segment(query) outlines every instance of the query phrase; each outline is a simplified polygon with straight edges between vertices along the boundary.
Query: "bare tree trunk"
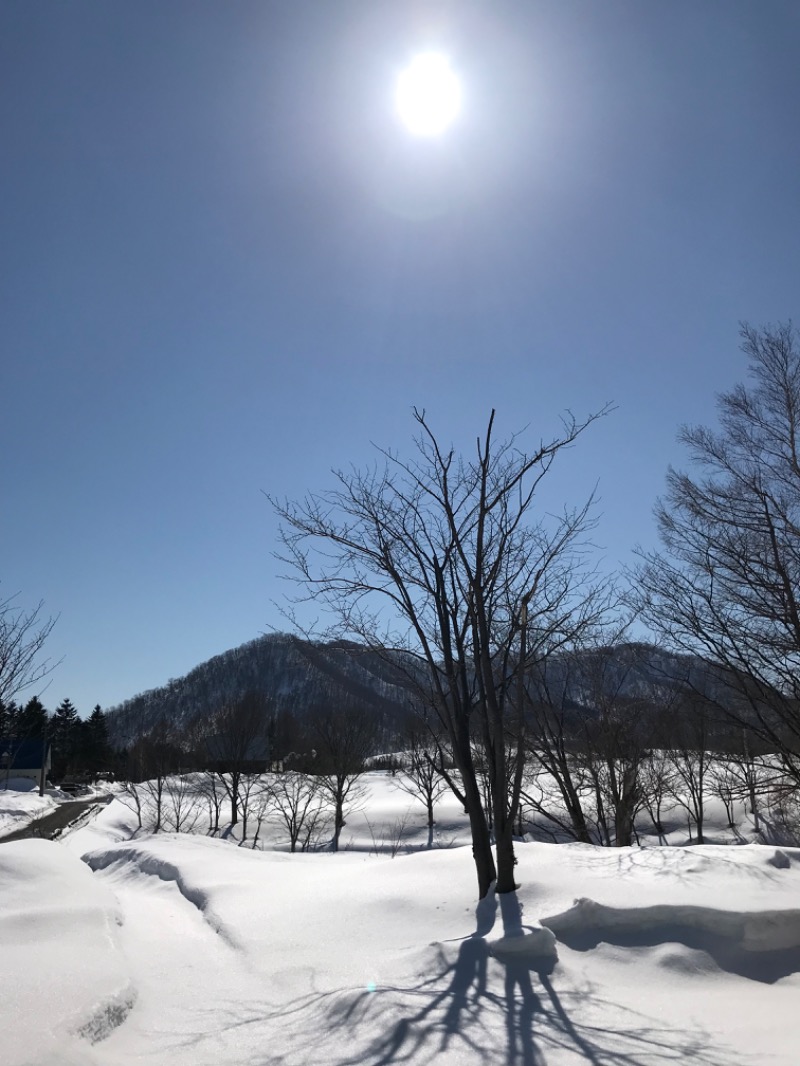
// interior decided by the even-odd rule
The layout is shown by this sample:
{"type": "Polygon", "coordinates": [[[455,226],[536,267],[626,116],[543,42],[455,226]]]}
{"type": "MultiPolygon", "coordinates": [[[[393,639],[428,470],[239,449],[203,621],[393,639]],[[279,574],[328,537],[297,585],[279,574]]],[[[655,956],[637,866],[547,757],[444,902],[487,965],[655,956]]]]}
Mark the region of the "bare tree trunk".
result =
{"type": "Polygon", "coordinates": [[[231,804],[231,826],[237,826],[239,819],[239,774],[236,770],[230,774],[231,779],[229,792],[231,804]]]}

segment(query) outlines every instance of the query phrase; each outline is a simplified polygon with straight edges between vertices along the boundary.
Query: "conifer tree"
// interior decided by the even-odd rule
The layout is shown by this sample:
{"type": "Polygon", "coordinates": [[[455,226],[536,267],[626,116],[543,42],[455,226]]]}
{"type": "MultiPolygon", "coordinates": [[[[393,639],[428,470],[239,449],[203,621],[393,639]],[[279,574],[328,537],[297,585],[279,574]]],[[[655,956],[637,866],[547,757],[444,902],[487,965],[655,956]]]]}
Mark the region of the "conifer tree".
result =
{"type": "Polygon", "coordinates": [[[85,721],[83,734],[84,746],[83,753],[87,769],[94,771],[105,769],[110,757],[110,748],[108,736],[106,717],[100,706],[96,705],[89,718],[85,721]]]}
{"type": "Polygon", "coordinates": [[[77,710],[67,697],[58,706],[51,720],[50,727],[50,737],[52,744],[53,771],[55,779],[62,777],[74,761],[77,745],[80,723],[77,710]]]}
{"type": "Polygon", "coordinates": [[[0,699],[0,737],[6,737],[10,735],[12,731],[11,726],[12,719],[11,706],[8,706],[0,699]]]}
{"type": "Polygon", "coordinates": [[[44,739],[47,732],[48,720],[48,713],[38,697],[34,696],[19,711],[16,716],[15,727],[15,733],[18,739],[44,739]]]}

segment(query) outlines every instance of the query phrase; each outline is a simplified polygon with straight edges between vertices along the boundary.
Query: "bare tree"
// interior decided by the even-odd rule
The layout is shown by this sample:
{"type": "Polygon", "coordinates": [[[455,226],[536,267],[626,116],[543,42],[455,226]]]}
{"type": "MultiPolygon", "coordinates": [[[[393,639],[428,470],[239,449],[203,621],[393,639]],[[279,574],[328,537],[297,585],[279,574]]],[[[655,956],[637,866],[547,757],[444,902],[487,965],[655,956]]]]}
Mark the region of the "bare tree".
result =
{"type": "Polygon", "coordinates": [[[603,647],[590,649],[581,656],[582,706],[578,719],[580,757],[592,782],[595,797],[596,819],[603,842],[620,847],[634,844],[636,817],[644,807],[645,773],[649,755],[656,739],[658,724],[657,695],[661,687],[651,676],[652,647],[644,644],[615,642],[603,647]]]}
{"type": "Polygon", "coordinates": [[[147,735],[140,737],[133,748],[132,754],[135,761],[138,792],[142,798],[142,810],[148,820],[144,826],[156,834],[164,829],[168,795],[168,778],[179,770],[181,753],[179,745],[179,737],[164,720],[154,726],[147,735]]]}
{"type": "Polygon", "coordinates": [[[664,819],[675,807],[674,795],[675,791],[674,772],[667,752],[660,750],[652,750],[645,761],[642,770],[643,785],[642,792],[642,809],[647,812],[657,836],[659,843],[666,844],[666,828],[664,819]]]}
{"type": "Polygon", "coordinates": [[[539,826],[555,839],[566,837],[584,843],[592,843],[591,818],[585,799],[589,782],[582,760],[578,758],[580,722],[569,694],[570,673],[575,667],[575,658],[564,657],[554,666],[546,661],[529,672],[528,685],[530,710],[526,741],[528,760],[523,780],[523,799],[527,808],[540,819],[539,826]],[[551,782],[555,787],[560,802],[555,802],[551,782]]]}
{"type": "Polygon", "coordinates": [[[447,783],[437,767],[436,749],[429,736],[418,729],[411,728],[406,739],[405,764],[400,774],[395,777],[395,785],[422,803],[426,809],[428,834],[427,847],[432,849],[435,820],[434,815],[435,805],[447,789],[447,783]]]}
{"type": "Polygon", "coordinates": [[[223,776],[214,769],[203,770],[198,788],[198,792],[205,802],[209,817],[209,831],[214,834],[219,834],[221,809],[227,793],[223,776]]]}
{"type": "Polygon", "coordinates": [[[333,812],[333,831],[331,850],[338,851],[342,828],[346,825],[345,814],[363,802],[364,793],[359,781],[366,770],[366,758],[373,753],[376,724],[373,716],[364,709],[339,707],[335,708],[319,708],[309,716],[310,735],[315,745],[314,771],[322,794],[326,796],[333,812]]]}
{"type": "Polygon", "coordinates": [[[773,757],[755,754],[751,740],[746,730],[743,729],[736,745],[726,753],[727,773],[733,785],[735,795],[745,803],[745,813],[748,805],[753,821],[753,827],[756,833],[761,831],[760,812],[763,797],[768,797],[774,786],[782,780],[785,776],[773,757]]]}
{"type": "Polygon", "coordinates": [[[748,357],[752,384],[738,386],[718,397],[719,430],[685,426],[680,434],[697,472],[693,475],[669,469],[666,498],[656,508],[663,551],[643,555],[636,576],[636,602],[648,623],[674,647],[703,656],[718,667],[716,701],[743,727],[756,733],[768,749],[779,753],[787,773],[800,785],[800,396],[800,348],[796,331],[789,325],[759,330],[742,327],[742,349],[748,357]]]}
{"type": "Polygon", "coordinates": [[[414,411],[418,429],[416,458],[407,461],[388,451],[380,451],[385,465],[364,471],[337,472],[338,488],[293,504],[272,500],[283,522],[284,555],[314,601],[322,601],[338,616],[340,633],[357,639],[379,654],[388,648],[404,653],[392,662],[414,664],[406,671],[424,705],[438,715],[449,738],[470,823],[480,898],[496,879],[498,893],[515,890],[513,837],[522,779],[525,728],[520,683],[528,664],[566,645],[608,606],[607,593],[590,587],[592,578],[582,553],[590,520],[591,501],[556,518],[535,514],[539,488],[560,452],[569,447],[599,415],[580,421],[568,416],[560,434],[527,453],[517,437],[495,444],[493,411],[473,457],[458,457],[453,447],[443,447],[429,426],[424,412],[414,411]],[[488,761],[497,864],[473,761],[472,732],[480,732],[488,761]]]}
{"type": "Polygon", "coordinates": [[[327,807],[327,800],[323,793],[318,780],[310,775],[294,771],[290,771],[276,776],[272,784],[273,818],[285,828],[289,838],[290,851],[294,853],[299,843],[302,850],[307,850],[321,826],[327,807]]]}
{"type": "Polygon", "coordinates": [[[143,821],[145,797],[145,791],[140,783],[134,780],[130,779],[123,782],[123,786],[117,794],[116,797],[119,801],[136,815],[137,823],[137,829],[143,829],[143,821]]]}
{"type": "Polygon", "coordinates": [[[43,618],[43,601],[28,611],[16,604],[16,595],[0,601],[0,704],[7,705],[22,691],[44,679],[57,665],[40,658],[43,647],[58,618],[43,618]]]}
{"type": "MultiPolygon", "coordinates": [[[[251,814],[256,814],[262,811],[265,802],[268,806],[270,795],[270,788],[262,772],[243,771],[240,776],[240,793],[241,831],[240,846],[244,844],[247,838],[251,814]]],[[[264,809],[258,829],[263,821],[266,813],[264,809]]]]}
{"type": "Polygon", "coordinates": [[[163,820],[165,828],[176,833],[191,833],[196,827],[200,819],[203,796],[201,791],[202,783],[198,774],[178,773],[167,780],[163,804],[164,812],[163,820]]]}
{"type": "Polygon", "coordinates": [[[273,795],[272,788],[262,779],[261,786],[254,794],[251,799],[250,812],[256,827],[251,846],[252,851],[257,848],[262,827],[272,807],[273,795]]]}
{"type": "Polygon", "coordinates": [[[399,816],[395,818],[391,825],[382,825],[379,829],[366,818],[365,819],[371,837],[372,843],[370,854],[374,853],[377,858],[384,854],[388,854],[393,858],[397,857],[403,847],[411,817],[410,807],[399,816]]]}
{"type": "Polygon", "coordinates": [[[214,769],[219,773],[227,791],[231,806],[231,827],[238,825],[241,808],[240,793],[243,775],[252,772],[265,772],[268,762],[268,704],[265,696],[257,692],[249,692],[238,699],[227,702],[213,718],[210,733],[205,739],[207,754],[214,769]]]}
{"type": "Polygon", "coordinates": [[[707,778],[710,790],[722,803],[726,815],[728,828],[735,829],[736,825],[736,804],[742,798],[739,778],[732,763],[724,758],[719,758],[712,761],[708,767],[707,778]]]}
{"type": "Polygon", "coordinates": [[[713,762],[709,739],[711,730],[711,703],[699,693],[693,693],[685,696],[668,711],[672,721],[669,730],[669,745],[667,749],[667,756],[673,771],[672,777],[673,795],[678,806],[686,812],[689,822],[689,835],[691,840],[691,825],[695,825],[695,843],[705,844],[705,804],[709,783],[708,779],[713,762]]]}

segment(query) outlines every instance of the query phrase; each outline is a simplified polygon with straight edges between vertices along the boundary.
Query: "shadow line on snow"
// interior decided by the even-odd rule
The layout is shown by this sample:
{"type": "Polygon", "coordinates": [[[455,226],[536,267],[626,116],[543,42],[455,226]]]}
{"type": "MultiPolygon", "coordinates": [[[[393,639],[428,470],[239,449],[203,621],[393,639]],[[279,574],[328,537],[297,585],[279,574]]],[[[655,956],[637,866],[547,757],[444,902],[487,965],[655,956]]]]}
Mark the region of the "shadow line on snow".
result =
{"type": "MultiPolygon", "coordinates": [[[[739,1058],[731,1048],[714,1048],[702,1031],[685,1032],[661,1026],[643,1014],[614,1005],[618,1017],[622,1014],[626,1023],[612,1030],[588,1020],[597,1019],[605,1002],[602,992],[591,984],[560,994],[551,981],[554,959],[505,956],[504,962],[492,956],[484,936],[494,924],[497,902],[479,904],[475,933],[461,942],[455,959],[443,945],[436,945],[430,976],[408,987],[380,986],[357,991],[311,992],[272,1012],[234,1012],[229,1029],[255,1024],[268,1026],[269,1047],[247,1059],[247,1066],[283,1066],[290,1063],[322,1061],[331,1066],[401,1066],[433,1062],[443,1055],[450,1061],[479,1061],[487,1066],[546,1066],[550,1052],[568,1052],[591,1066],[662,1066],[687,1060],[695,1066],[732,1066],[739,1058]],[[337,1049],[344,1045],[350,1049],[344,1055],[337,1049]]],[[[525,930],[518,900],[514,895],[499,899],[506,937],[525,930]]]]}
{"type": "MultiPolygon", "coordinates": [[[[584,952],[594,949],[603,943],[632,949],[657,947],[669,944],[679,944],[696,952],[702,952],[722,970],[737,976],[762,983],[771,984],[800,971],[800,947],[766,950],[746,950],[729,937],[718,935],[680,923],[665,923],[655,930],[621,930],[603,929],[576,931],[558,930],[558,940],[572,950],[584,952]]],[[[670,966],[675,969],[684,970],[689,976],[695,968],[691,959],[683,960],[678,956],[670,966]]]]}

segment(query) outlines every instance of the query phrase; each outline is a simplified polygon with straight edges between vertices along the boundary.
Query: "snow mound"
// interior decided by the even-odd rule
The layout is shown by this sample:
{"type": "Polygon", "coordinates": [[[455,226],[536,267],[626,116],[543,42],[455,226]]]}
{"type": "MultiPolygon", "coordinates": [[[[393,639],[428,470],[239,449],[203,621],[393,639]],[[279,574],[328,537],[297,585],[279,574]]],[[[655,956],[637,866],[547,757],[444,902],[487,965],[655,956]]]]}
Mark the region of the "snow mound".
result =
{"type": "Polygon", "coordinates": [[[554,963],[557,959],[557,943],[555,934],[550,928],[540,927],[519,935],[505,936],[490,942],[490,953],[502,961],[509,959],[528,961],[532,963],[540,961],[554,963]]]}
{"type": "Polygon", "coordinates": [[[54,809],[57,803],[57,796],[50,791],[40,798],[36,784],[30,780],[12,778],[6,783],[4,778],[0,792],[0,837],[6,836],[27,826],[30,822],[54,809]]]}
{"type": "Polygon", "coordinates": [[[0,983],[0,1031],[3,1035],[2,1060],[5,1066],[38,1063],[86,1061],[87,1045],[102,1039],[124,1020],[136,997],[118,942],[118,928],[122,918],[114,895],[80,861],[54,842],[35,839],[6,843],[0,847],[0,983]]]}
{"type": "Polygon", "coordinates": [[[760,912],[724,910],[686,904],[646,906],[635,908],[613,908],[582,897],[563,913],[542,919],[542,923],[558,937],[580,937],[604,939],[613,934],[639,934],[643,936],[673,931],[677,929],[691,930],[730,940],[746,951],[759,952],[781,950],[800,947],[800,910],[781,910],[760,912]]]}
{"type": "Polygon", "coordinates": [[[776,849],[773,855],[765,861],[776,869],[789,869],[791,866],[791,861],[790,857],[786,852],[779,849],[776,849]]]}
{"type": "Polygon", "coordinates": [[[800,910],[736,911],[684,904],[615,908],[581,897],[565,912],[542,919],[542,924],[567,946],[583,951],[595,948],[602,942],[629,948],[671,947],[656,954],[652,961],[661,967],[690,976],[721,969],[754,980],[772,983],[790,974],[800,973],[800,910]]]}

